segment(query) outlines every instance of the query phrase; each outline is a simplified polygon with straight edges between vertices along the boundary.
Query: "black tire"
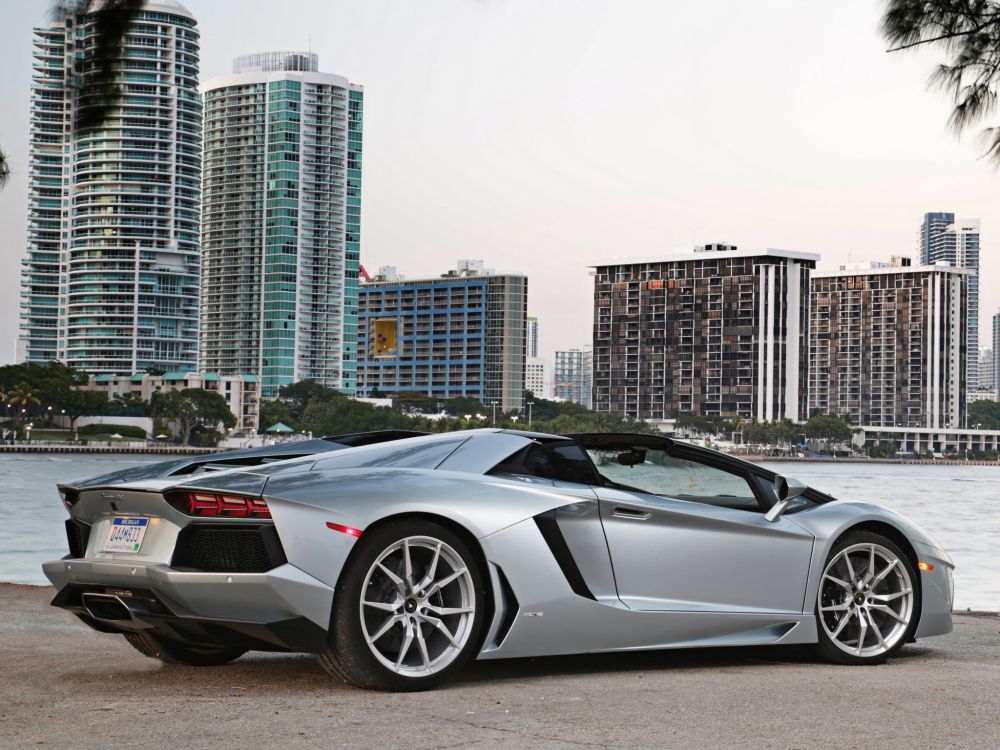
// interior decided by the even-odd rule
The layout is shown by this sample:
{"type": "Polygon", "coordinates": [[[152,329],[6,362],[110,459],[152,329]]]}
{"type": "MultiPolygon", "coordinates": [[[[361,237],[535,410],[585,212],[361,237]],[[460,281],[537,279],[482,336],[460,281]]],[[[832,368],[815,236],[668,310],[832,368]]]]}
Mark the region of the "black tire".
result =
{"type": "Polygon", "coordinates": [[[223,665],[232,661],[246,653],[246,649],[231,649],[207,647],[199,647],[164,639],[145,633],[128,633],[123,635],[128,643],[144,655],[170,665],[215,666],[223,665]]]}
{"type": "MultiPolygon", "coordinates": [[[[404,692],[425,690],[440,684],[461,669],[480,647],[486,614],[486,599],[483,574],[475,554],[459,536],[444,526],[427,520],[406,518],[393,521],[364,534],[345,565],[335,590],[328,647],[317,658],[328,672],[350,684],[362,688],[404,692]],[[460,595],[475,605],[470,617],[460,615],[438,616],[439,621],[449,620],[464,639],[460,649],[444,645],[433,627],[418,619],[427,610],[406,609],[420,597],[407,595],[402,610],[386,613],[362,611],[362,596],[367,601],[386,601],[378,597],[379,592],[386,591],[386,580],[375,581],[382,573],[374,565],[385,554],[402,555],[401,551],[389,553],[404,540],[414,539],[438,541],[454,555],[468,573],[468,577],[446,586],[461,586],[460,595]],[[442,664],[435,672],[426,674],[402,674],[381,662],[377,650],[385,660],[396,638],[401,642],[396,651],[411,655],[402,645],[404,629],[408,627],[417,628],[422,634],[421,652],[414,657],[426,659],[434,637],[443,648],[440,657],[442,664]],[[396,617],[407,618],[412,611],[413,624],[396,623],[370,646],[364,630],[368,626],[365,617],[382,617],[384,624],[396,617]]],[[[414,556],[411,579],[415,582],[425,578],[431,564],[421,565],[417,552],[427,555],[427,549],[410,547],[414,556]]],[[[442,588],[436,597],[455,596],[454,589],[442,588]]],[[[403,599],[394,583],[386,596],[403,599]]],[[[386,564],[392,565],[399,557],[385,557],[386,564]]],[[[453,606],[442,599],[440,603],[435,600],[434,606],[453,606]]],[[[408,667],[404,662],[403,669],[420,670],[420,665],[408,667]]]]}
{"type": "Polygon", "coordinates": [[[818,642],[814,650],[821,659],[834,663],[852,665],[882,664],[913,638],[921,612],[921,595],[919,573],[910,557],[892,540],[880,534],[867,531],[853,531],[845,534],[833,545],[824,566],[814,611],[817,623],[818,642]],[[868,579],[870,564],[865,562],[866,555],[870,555],[875,547],[876,576],[887,568],[892,558],[898,562],[875,587],[857,586],[858,582],[868,579]],[[845,581],[848,562],[856,572],[855,581],[845,581]],[[829,611],[844,606],[849,607],[842,613],[829,611]],[[892,616],[883,610],[887,606],[897,612],[892,616]],[[843,582],[856,584],[850,589],[841,586],[843,582]],[[847,563],[841,556],[845,550],[855,550],[847,553],[847,563]],[[829,568],[834,560],[839,560],[834,568],[829,568]],[[888,637],[883,629],[891,629],[888,637]],[[884,597],[896,597],[886,602],[884,597]],[[839,626],[840,634],[835,637],[839,626]]]}

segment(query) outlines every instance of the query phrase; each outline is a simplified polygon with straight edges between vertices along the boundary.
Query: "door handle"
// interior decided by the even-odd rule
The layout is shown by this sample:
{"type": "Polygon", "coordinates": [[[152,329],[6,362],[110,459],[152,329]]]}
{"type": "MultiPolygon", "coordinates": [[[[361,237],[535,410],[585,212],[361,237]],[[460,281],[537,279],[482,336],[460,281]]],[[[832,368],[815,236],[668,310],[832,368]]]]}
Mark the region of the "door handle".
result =
{"type": "Polygon", "coordinates": [[[613,512],[613,516],[620,518],[632,520],[646,520],[653,516],[651,512],[623,506],[615,506],[613,512]]]}

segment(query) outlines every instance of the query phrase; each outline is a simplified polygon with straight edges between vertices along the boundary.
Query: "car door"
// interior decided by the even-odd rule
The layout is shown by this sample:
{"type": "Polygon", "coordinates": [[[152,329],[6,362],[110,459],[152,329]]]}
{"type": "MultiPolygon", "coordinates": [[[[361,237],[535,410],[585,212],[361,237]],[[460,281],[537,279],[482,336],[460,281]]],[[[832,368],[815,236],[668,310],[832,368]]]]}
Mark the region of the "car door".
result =
{"type": "Polygon", "coordinates": [[[712,452],[679,445],[663,438],[634,436],[616,444],[612,437],[583,442],[607,484],[594,488],[599,498],[600,513],[612,561],[619,598],[630,609],[668,611],[801,613],[814,538],[787,517],[768,522],[763,514],[770,502],[755,474],[722,456],[712,457],[712,452]]]}

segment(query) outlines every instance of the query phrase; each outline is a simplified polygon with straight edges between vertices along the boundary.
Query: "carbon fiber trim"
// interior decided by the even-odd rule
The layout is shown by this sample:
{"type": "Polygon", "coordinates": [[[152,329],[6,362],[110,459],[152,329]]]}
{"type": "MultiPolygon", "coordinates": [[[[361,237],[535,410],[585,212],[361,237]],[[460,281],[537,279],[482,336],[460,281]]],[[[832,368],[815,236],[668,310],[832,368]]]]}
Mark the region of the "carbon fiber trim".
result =
{"type": "Polygon", "coordinates": [[[586,583],[559,527],[556,517],[556,510],[550,510],[533,517],[542,536],[567,580],[573,592],[579,596],[596,601],[596,597],[592,593],[586,583]]]}

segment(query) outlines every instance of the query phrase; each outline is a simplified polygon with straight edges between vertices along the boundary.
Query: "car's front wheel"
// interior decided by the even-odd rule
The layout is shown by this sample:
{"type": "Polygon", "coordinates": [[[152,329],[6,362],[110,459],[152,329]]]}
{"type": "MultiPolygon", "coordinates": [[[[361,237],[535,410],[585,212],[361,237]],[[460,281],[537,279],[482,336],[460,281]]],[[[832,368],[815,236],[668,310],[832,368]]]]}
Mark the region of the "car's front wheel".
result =
{"type": "Polygon", "coordinates": [[[335,594],[329,647],[318,656],[321,664],[330,672],[359,687],[404,691],[421,690],[433,687],[455,672],[469,659],[479,644],[485,612],[482,574],[472,549],[456,534],[439,524],[419,519],[403,519],[365,533],[341,576],[335,594]]]}
{"type": "Polygon", "coordinates": [[[820,583],[815,612],[818,629],[818,652],[824,659],[845,664],[870,664],[883,662],[910,640],[915,629],[920,610],[920,591],[913,562],[893,541],[879,534],[865,531],[849,532],[832,547],[820,583]]]}

